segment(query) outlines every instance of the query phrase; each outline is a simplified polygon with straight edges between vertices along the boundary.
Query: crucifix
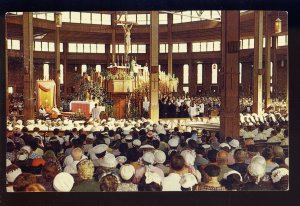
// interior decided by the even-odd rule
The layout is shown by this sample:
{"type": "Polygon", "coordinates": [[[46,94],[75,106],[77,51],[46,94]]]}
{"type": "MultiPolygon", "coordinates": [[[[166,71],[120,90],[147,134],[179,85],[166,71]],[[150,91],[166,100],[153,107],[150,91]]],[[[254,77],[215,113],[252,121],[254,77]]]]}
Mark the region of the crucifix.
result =
{"type": "Polygon", "coordinates": [[[124,32],[124,39],[125,55],[125,62],[128,63],[128,56],[131,45],[131,32],[132,26],[138,24],[135,22],[131,22],[127,21],[127,12],[124,13],[125,19],[124,17],[125,21],[121,21],[121,16],[122,18],[123,14],[120,14],[118,20],[114,21],[118,24],[121,24],[123,28],[124,32]]]}

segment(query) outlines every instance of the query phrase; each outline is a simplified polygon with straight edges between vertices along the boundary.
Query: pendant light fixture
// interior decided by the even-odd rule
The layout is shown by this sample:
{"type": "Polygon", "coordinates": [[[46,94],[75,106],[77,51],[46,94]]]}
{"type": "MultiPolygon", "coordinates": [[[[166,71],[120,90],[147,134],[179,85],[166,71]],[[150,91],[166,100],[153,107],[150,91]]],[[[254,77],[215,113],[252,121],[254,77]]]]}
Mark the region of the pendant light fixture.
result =
{"type": "Polygon", "coordinates": [[[281,33],[282,29],[281,31],[282,27],[282,22],[280,18],[279,17],[279,10],[278,12],[278,16],[276,20],[275,21],[275,33],[281,33]]]}

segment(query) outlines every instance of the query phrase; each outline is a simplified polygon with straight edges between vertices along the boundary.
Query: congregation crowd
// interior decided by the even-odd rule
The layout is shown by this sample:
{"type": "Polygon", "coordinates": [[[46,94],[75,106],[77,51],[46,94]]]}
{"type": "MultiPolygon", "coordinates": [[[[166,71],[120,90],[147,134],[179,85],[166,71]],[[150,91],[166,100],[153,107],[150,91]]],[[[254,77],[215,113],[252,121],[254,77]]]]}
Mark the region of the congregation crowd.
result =
{"type": "Polygon", "coordinates": [[[214,110],[218,110],[220,107],[220,98],[218,97],[210,97],[190,96],[189,94],[185,95],[177,96],[170,94],[164,94],[166,95],[161,95],[159,99],[159,114],[160,118],[179,118],[198,117],[209,116],[210,111],[214,110]]]}
{"type": "Polygon", "coordinates": [[[289,159],[283,148],[288,145],[288,119],[271,113],[260,116],[253,114],[241,114],[240,140],[229,137],[222,137],[219,132],[201,130],[182,125],[172,128],[161,122],[155,123],[148,119],[130,120],[116,120],[110,117],[108,120],[90,121],[79,124],[70,120],[36,121],[29,121],[25,123],[21,121],[8,121],[7,130],[6,176],[8,192],[45,192],[78,192],[123,191],[224,191],[255,190],[289,190],[289,159]],[[261,139],[272,142],[278,142],[278,144],[259,149],[255,143],[261,139]],[[45,129],[52,130],[52,134],[42,133],[45,129]]]}

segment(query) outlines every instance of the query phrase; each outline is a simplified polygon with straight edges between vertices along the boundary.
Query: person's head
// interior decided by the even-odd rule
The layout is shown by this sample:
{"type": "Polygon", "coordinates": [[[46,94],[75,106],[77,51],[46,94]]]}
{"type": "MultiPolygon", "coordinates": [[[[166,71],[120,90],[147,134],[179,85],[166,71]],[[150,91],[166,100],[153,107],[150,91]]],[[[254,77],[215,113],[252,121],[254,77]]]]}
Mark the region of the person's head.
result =
{"type": "Polygon", "coordinates": [[[58,192],[70,192],[73,187],[74,183],[74,178],[71,174],[64,172],[60,172],[62,173],[57,174],[54,179],[53,182],[53,188],[58,192]]]}
{"type": "Polygon", "coordinates": [[[273,151],[271,148],[264,148],[262,152],[262,156],[267,160],[271,160],[274,156],[273,151]]]}
{"type": "Polygon", "coordinates": [[[248,167],[247,170],[250,177],[250,180],[254,182],[256,183],[254,184],[259,184],[261,180],[264,176],[266,171],[266,166],[262,164],[255,162],[251,162],[248,167]]]}
{"type": "Polygon", "coordinates": [[[239,149],[235,150],[234,154],[234,158],[236,163],[244,163],[247,157],[247,153],[243,150],[242,149],[239,149]]]}
{"type": "Polygon", "coordinates": [[[153,139],[152,144],[155,149],[158,149],[160,145],[160,141],[158,140],[154,140],[153,139]]]}
{"type": "Polygon", "coordinates": [[[170,165],[171,169],[176,170],[174,171],[179,171],[183,169],[185,165],[185,161],[183,157],[184,156],[178,155],[177,154],[175,155],[171,158],[170,165]]]}
{"type": "Polygon", "coordinates": [[[221,179],[221,184],[228,190],[234,190],[234,191],[242,189],[243,183],[242,177],[240,173],[234,170],[224,174],[222,181],[221,179]]]}
{"type": "Polygon", "coordinates": [[[191,139],[188,141],[188,147],[192,150],[196,149],[197,145],[197,142],[195,140],[191,139]]]}
{"type": "Polygon", "coordinates": [[[271,174],[271,179],[274,185],[274,187],[276,190],[280,190],[284,191],[289,189],[289,170],[285,168],[277,168],[273,170],[271,174]]]}
{"type": "Polygon", "coordinates": [[[117,176],[113,174],[108,174],[104,176],[100,179],[99,183],[100,181],[100,191],[105,192],[113,192],[117,191],[118,185],[119,185],[119,181],[117,176]]]}
{"type": "Polygon", "coordinates": [[[136,148],[132,148],[128,150],[127,156],[127,160],[130,162],[137,162],[140,156],[139,157],[139,153],[137,149],[136,148]]]}
{"type": "Polygon", "coordinates": [[[82,139],[78,138],[77,139],[73,139],[72,142],[73,148],[79,147],[80,148],[84,147],[83,146],[83,142],[82,139]]]}
{"type": "Polygon", "coordinates": [[[162,191],[161,180],[161,178],[157,173],[149,171],[146,171],[140,182],[139,188],[138,186],[139,191],[150,191],[148,192],[162,191]]]}
{"type": "Polygon", "coordinates": [[[53,133],[54,135],[58,135],[60,131],[58,128],[55,128],[53,131],[53,133]]]}
{"type": "Polygon", "coordinates": [[[220,167],[218,166],[214,165],[210,164],[212,165],[207,165],[204,169],[204,170],[206,174],[209,178],[216,177],[218,177],[220,173],[220,167]]]}
{"type": "Polygon", "coordinates": [[[280,146],[277,145],[272,148],[273,150],[274,158],[283,159],[285,158],[285,156],[283,148],[280,146]]]}
{"type": "Polygon", "coordinates": [[[36,183],[32,184],[31,184],[26,187],[25,191],[28,192],[46,192],[46,190],[43,185],[36,183]]]}
{"type": "Polygon", "coordinates": [[[126,143],[121,143],[119,146],[119,150],[123,155],[123,153],[127,153],[128,149],[128,144],[126,143]]]}
{"type": "Polygon", "coordinates": [[[206,155],[205,150],[202,146],[197,146],[195,150],[196,154],[203,155],[203,156],[206,155]]]}
{"type": "Polygon", "coordinates": [[[80,161],[83,155],[83,150],[82,152],[81,148],[76,147],[78,148],[74,148],[71,153],[71,155],[74,161],[80,161]]]}
{"type": "Polygon", "coordinates": [[[54,177],[59,173],[59,167],[57,163],[53,162],[47,162],[43,167],[41,173],[43,178],[47,181],[53,181],[54,177]]]}
{"type": "Polygon", "coordinates": [[[22,171],[17,165],[13,164],[10,163],[10,165],[6,167],[6,178],[7,182],[12,183],[14,182],[17,177],[21,174],[22,174],[22,171]]]}
{"type": "Polygon", "coordinates": [[[228,161],[228,152],[224,151],[225,150],[220,150],[217,154],[216,161],[218,164],[219,165],[227,165],[228,161]]]}
{"type": "Polygon", "coordinates": [[[80,178],[84,180],[88,180],[93,178],[94,170],[94,165],[92,161],[90,160],[85,159],[81,161],[77,164],[77,173],[79,174],[80,178]]]}
{"type": "Polygon", "coordinates": [[[212,149],[213,150],[209,150],[207,153],[207,159],[208,159],[210,163],[216,163],[217,162],[217,158],[218,150],[212,149]]]}
{"type": "Polygon", "coordinates": [[[132,180],[135,174],[135,169],[132,165],[128,164],[125,164],[121,166],[119,171],[120,173],[120,177],[123,179],[121,180],[128,181],[132,180]]]}
{"type": "Polygon", "coordinates": [[[13,152],[15,150],[15,146],[13,142],[8,142],[7,145],[7,152],[13,152]]]}
{"type": "Polygon", "coordinates": [[[13,190],[16,192],[24,192],[27,186],[28,186],[37,182],[37,179],[35,175],[28,173],[23,173],[19,175],[15,180],[13,184],[13,190]]]}

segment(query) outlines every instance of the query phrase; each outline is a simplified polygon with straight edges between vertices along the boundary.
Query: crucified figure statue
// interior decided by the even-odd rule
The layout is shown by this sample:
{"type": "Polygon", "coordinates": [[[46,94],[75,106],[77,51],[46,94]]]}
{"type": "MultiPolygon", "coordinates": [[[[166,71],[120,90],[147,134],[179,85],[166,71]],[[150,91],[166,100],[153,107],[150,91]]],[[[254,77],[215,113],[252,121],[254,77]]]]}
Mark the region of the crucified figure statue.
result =
{"type": "Polygon", "coordinates": [[[122,26],[124,30],[125,44],[125,59],[127,60],[128,55],[131,44],[131,39],[130,35],[131,35],[130,31],[133,25],[134,24],[126,24],[122,25],[122,26]]]}

